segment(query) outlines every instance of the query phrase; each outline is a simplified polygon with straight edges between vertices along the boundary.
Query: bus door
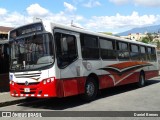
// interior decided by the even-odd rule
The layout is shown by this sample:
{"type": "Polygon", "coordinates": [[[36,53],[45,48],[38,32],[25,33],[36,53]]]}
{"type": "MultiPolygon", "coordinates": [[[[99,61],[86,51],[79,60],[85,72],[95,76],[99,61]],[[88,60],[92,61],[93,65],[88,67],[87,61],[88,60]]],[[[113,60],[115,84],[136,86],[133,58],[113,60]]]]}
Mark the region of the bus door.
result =
{"type": "Polygon", "coordinates": [[[78,46],[80,43],[79,39],[79,35],[78,33],[69,31],[61,30],[56,29],[55,32],[55,39],[56,49],[57,65],[59,69],[59,75],[60,79],[63,83],[63,86],[64,96],[68,96],[75,95],[79,93],[79,86],[81,73],[80,72],[81,63],[82,63],[80,59],[78,59],[78,49],[80,49],[80,46],[78,46]]]}

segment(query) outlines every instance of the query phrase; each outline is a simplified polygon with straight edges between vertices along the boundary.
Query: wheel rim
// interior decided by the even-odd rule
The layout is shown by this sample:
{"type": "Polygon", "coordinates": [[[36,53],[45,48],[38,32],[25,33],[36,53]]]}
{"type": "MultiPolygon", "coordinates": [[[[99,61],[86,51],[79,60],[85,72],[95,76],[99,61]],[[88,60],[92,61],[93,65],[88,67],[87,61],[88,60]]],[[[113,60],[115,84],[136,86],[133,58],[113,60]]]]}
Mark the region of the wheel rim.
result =
{"type": "Polygon", "coordinates": [[[89,82],[86,87],[86,92],[88,96],[92,96],[94,94],[95,88],[94,84],[91,82],[89,82]]]}
{"type": "Polygon", "coordinates": [[[145,76],[141,75],[141,84],[143,87],[144,83],[144,77],[145,76]]]}

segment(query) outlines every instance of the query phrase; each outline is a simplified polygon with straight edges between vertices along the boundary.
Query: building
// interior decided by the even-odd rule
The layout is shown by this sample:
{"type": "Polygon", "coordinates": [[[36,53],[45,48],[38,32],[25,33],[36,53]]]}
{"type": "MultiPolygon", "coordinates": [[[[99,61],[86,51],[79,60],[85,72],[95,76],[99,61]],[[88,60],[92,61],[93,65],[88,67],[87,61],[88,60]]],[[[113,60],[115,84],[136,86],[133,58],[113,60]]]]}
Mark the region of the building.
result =
{"type": "Polygon", "coordinates": [[[131,33],[126,36],[120,36],[123,38],[132,40],[139,41],[144,37],[146,37],[146,34],[138,33],[131,33]]]}
{"type": "Polygon", "coordinates": [[[0,40],[6,40],[8,37],[8,32],[13,29],[12,27],[8,27],[0,26],[0,40]]]}

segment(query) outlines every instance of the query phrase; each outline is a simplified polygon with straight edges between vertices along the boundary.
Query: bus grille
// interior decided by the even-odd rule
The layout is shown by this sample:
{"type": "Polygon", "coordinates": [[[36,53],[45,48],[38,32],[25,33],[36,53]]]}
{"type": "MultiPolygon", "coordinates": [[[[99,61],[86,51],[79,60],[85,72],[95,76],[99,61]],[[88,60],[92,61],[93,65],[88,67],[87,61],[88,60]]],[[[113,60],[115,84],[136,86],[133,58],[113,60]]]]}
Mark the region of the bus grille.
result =
{"type": "MultiPolygon", "coordinates": [[[[37,85],[41,82],[36,82],[34,83],[29,83],[29,85],[37,85]]],[[[25,83],[16,83],[19,85],[25,85],[25,83]]]]}
{"type": "Polygon", "coordinates": [[[14,74],[16,78],[35,78],[40,77],[41,73],[42,72],[38,72],[34,73],[22,73],[24,74],[18,73],[14,74]]]}

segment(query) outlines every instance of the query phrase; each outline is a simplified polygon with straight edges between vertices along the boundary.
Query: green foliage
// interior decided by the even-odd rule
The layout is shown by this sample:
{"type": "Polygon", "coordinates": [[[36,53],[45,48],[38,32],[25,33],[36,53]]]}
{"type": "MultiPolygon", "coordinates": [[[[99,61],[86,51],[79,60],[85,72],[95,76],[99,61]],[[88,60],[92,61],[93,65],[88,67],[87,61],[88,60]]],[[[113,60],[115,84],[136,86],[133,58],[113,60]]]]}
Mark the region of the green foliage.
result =
{"type": "Polygon", "coordinates": [[[141,42],[149,44],[150,43],[152,43],[154,38],[151,33],[147,33],[147,36],[142,38],[141,42]]]}
{"type": "Polygon", "coordinates": [[[143,37],[141,41],[141,42],[146,43],[148,44],[150,41],[150,39],[146,36],[147,37],[143,37]]]}
{"type": "Polygon", "coordinates": [[[150,42],[153,41],[153,37],[151,33],[147,33],[147,37],[149,38],[150,42]]]}
{"type": "Polygon", "coordinates": [[[141,42],[149,44],[153,44],[157,46],[157,49],[160,49],[160,41],[159,40],[155,41],[157,42],[153,41],[154,38],[152,34],[151,33],[147,33],[147,36],[142,38],[141,41],[141,42]]]}
{"type": "Polygon", "coordinates": [[[157,44],[157,48],[160,49],[160,41],[158,39],[157,44]]]}
{"type": "Polygon", "coordinates": [[[99,32],[107,35],[114,35],[110,32],[99,32]]]}

